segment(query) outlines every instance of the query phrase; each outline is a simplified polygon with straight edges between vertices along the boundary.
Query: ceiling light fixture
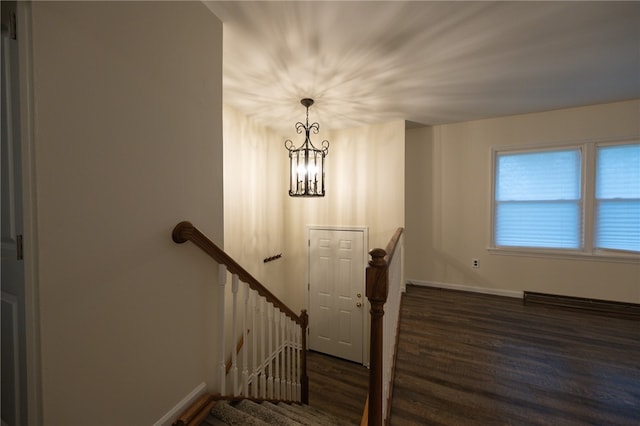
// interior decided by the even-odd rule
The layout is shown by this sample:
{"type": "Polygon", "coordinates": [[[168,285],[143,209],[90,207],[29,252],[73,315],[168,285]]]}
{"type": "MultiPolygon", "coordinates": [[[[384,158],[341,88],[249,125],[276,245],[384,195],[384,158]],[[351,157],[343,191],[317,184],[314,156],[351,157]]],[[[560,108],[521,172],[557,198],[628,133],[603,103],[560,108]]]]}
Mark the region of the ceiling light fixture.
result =
{"type": "Polygon", "coordinates": [[[308,115],[309,107],[314,104],[314,99],[305,98],[301,100],[301,104],[306,107],[306,125],[301,122],[297,122],[295,126],[298,134],[305,133],[305,141],[297,150],[291,140],[285,140],[285,147],[289,151],[290,165],[290,184],[289,195],[293,197],[323,197],[325,194],[325,156],[328,154],[329,144],[328,140],[323,140],[321,149],[316,148],[312,143],[310,139],[310,130],[317,134],[319,131],[319,125],[316,121],[310,125],[308,115]]]}

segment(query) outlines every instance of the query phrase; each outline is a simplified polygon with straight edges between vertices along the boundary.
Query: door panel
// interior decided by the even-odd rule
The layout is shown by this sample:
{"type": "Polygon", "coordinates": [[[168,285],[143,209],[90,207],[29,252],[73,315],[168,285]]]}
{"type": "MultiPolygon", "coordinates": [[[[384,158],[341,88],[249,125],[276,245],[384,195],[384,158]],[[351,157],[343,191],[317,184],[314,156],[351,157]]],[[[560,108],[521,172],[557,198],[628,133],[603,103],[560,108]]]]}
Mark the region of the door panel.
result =
{"type": "Polygon", "coordinates": [[[362,295],[364,291],[364,230],[309,229],[309,347],[313,350],[361,363],[363,359],[363,308],[362,295]]]}

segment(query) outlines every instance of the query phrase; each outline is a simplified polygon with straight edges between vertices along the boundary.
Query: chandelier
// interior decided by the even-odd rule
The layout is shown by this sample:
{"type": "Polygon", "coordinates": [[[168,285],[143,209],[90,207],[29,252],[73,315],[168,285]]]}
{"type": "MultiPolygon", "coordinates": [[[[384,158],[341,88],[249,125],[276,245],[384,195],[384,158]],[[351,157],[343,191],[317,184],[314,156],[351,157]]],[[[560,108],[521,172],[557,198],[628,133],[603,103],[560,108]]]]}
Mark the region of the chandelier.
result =
{"type": "Polygon", "coordinates": [[[325,179],[324,162],[325,156],[328,154],[329,144],[328,140],[323,140],[321,149],[315,147],[310,140],[310,132],[313,131],[317,135],[319,131],[319,125],[316,121],[310,125],[308,115],[309,107],[314,104],[314,99],[305,98],[300,101],[306,109],[306,123],[297,122],[295,126],[298,134],[305,133],[305,142],[297,149],[291,140],[285,140],[285,147],[289,151],[290,165],[290,184],[289,195],[292,197],[323,197],[325,194],[325,179]]]}

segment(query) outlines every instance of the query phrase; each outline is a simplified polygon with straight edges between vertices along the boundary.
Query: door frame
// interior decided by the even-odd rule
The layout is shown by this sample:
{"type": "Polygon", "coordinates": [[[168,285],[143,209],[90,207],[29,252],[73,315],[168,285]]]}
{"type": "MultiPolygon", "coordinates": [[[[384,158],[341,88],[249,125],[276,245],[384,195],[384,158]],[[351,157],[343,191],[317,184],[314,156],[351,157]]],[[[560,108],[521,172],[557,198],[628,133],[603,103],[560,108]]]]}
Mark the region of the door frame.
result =
{"type": "MultiPolygon", "coordinates": [[[[306,225],[306,236],[307,241],[306,248],[306,272],[307,288],[306,293],[307,309],[309,309],[311,301],[310,286],[310,234],[312,230],[344,231],[355,232],[362,232],[363,236],[363,268],[366,268],[369,258],[369,228],[366,226],[348,226],[326,225],[306,225]]],[[[362,355],[363,365],[368,367],[370,354],[369,350],[370,332],[370,321],[369,309],[362,309],[362,322],[363,326],[362,333],[362,345],[363,351],[362,355]]],[[[361,286],[362,286],[363,304],[369,305],[366,295],[366,271],[361,286]]],[[[308,337],[306,342],[310,341],[308,337]]],[[[307,337],[309,336],[307,330],[307,337]]]]}
{"type": "Polygon", "coordinates": [[[27,393],[27,425],[39,425],[43,423],[41,358],[39,306],[39,275],[37,211],[37,181],[36,177],[35,142],[33,52],[32,3],[28,2],[17,1],[16,20],[17,24],[19,76],[20,125],[22,173],[22,186],[24,273],[25,297],[26,355],[27,393]]]}

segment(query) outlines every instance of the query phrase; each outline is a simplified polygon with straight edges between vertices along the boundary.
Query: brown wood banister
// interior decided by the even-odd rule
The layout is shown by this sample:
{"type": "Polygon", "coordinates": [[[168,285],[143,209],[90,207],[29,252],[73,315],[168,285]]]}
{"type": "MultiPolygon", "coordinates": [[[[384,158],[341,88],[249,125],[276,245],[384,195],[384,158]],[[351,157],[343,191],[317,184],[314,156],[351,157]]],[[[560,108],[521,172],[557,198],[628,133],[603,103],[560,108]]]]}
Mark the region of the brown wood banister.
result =
{"type": "Polygon", "coordinates": [[[305,404],[309,403],[309,390],[307,370],[306,350],[307,344],[308,315],[306,310],[302,310],[300,315],[295,314],[290,308],[281,301],[248,272],[200,231],[191,223],[186,220],[177,224],[172,231],[172,238],[175,243],[181,244],[187,241],[191,241],[211,257],[218,263],[226,266],[228,272],[237,275],[240,280],[248,284],[251,289],[255,291],[282,312],[298,324],[301,328],[301,353],[300,364],[301,374],[300,378],[301,392],[301,402],[305,404]]]}
{"type": "Polygon", "coordinates": [[[395,254],[396,248],[404,229],[400,227],[396,229],[394,234],[389,241],[384,251],[388,254],[384,257],[387,264],[390,264],[395,254]]]}
{"type": "Polygon", "coordinates": [[[190,241],[200,248],[218,263],[226,265],[228,271],[233,274],[237,275],[241,281],[246,282],[250,288],[256,291],[297,323],[301,325],[302,321],[299,315],[295,314],[292,310],[275,296],[248,272],[193,225],[189,221],[184,221],[177,224],[172,233],[172,237],[173,241],[179,244],[190,241]]]}
{"type": "Polygon", "coordinates": [[[395,232],[384,249],[376,248],[370,251],[371,260],[366,270],[366,295],[371,305],[370,352],[369,391],[367,400],[368,408],[368,415],[367,424],[371,426],[381,426],[383,422],[382,404],[383,396],[383,328],[384,305],[387,300],[389,288],[389,266],[394,256],[399,241],[404,229],[400,227],[395,232]]]}
{"type": "Polygon", "coordinates": [[[370,361],[368,406],[368,425],[382,426],[383,358],[383,325],[384,307],[388,294],[388,265],[385,259],[387,254],[385,250],[378,248],[370,251],[371,259],[366,270],[366,294],[371,306],[370,313],[371,317],[370,336],[370,361]]]}

